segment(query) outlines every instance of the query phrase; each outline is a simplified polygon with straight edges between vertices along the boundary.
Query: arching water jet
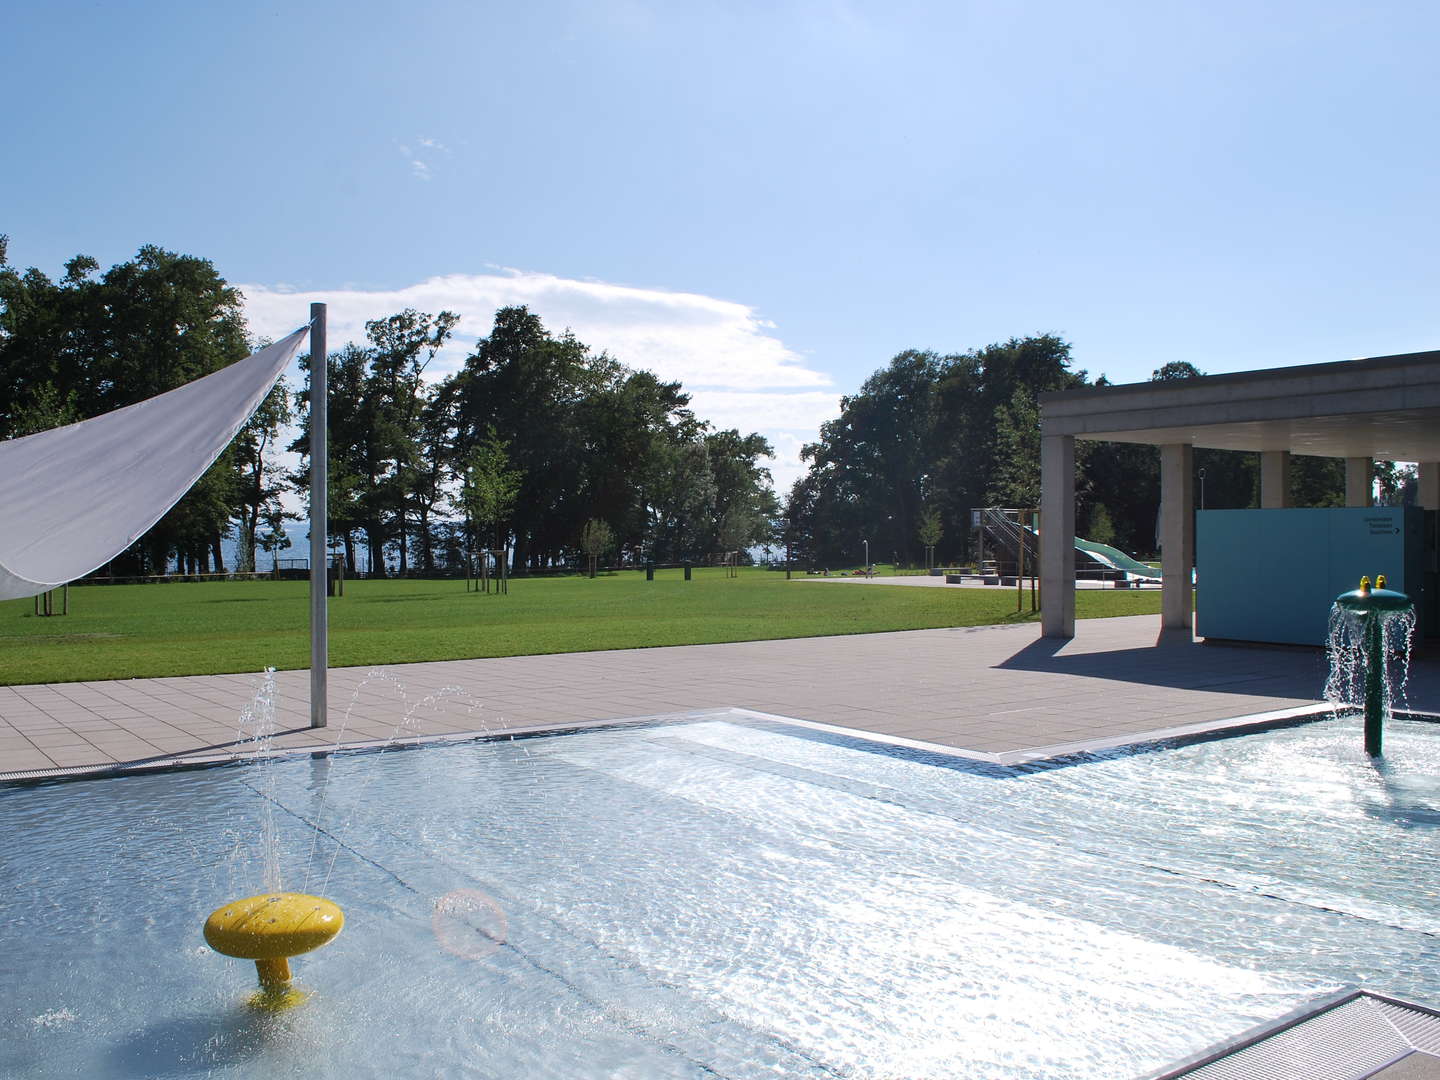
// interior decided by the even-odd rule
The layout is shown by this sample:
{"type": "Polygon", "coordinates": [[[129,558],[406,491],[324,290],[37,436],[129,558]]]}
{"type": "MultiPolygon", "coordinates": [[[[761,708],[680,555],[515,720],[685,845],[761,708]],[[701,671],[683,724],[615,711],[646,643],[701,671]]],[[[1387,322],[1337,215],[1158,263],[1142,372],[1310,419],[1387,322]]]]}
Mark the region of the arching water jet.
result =
{"type": "Polygon", "coordinates": [[[1373,589],[1368,576],[1362,578],[1358,588],[1337,597],[1332,608],[1329,641],[1330,674],[1325,689],[1326,699],[1336,705],[1352,705],[1363,699],[1366,754],[1376,758],[1382,754],[1383,722],[1396,696],[1387,660],[1393,654],[1399,654],[1401,670],[1398,686],[1402,688],[1408,671],[1411,638],[1415,624],[1414,604],[1406,594],[1387,588],[1384,574],[1378,575],[1373,589]]]}

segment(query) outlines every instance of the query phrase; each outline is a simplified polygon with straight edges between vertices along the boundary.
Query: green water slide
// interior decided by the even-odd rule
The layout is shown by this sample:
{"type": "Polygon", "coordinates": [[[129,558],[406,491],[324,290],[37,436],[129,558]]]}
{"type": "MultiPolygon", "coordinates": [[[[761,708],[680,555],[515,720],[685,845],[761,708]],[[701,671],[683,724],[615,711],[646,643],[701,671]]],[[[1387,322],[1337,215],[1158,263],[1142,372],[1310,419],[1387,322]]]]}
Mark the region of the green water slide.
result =
{"type": "Polygon", "coordinates": [[[1160,569],[1148,565],[1135,559],[1114,547],[1082,539],[1077,537],[1074,548],[1089,555],[1094,559],[1131,576],[1154,580],[1159,580],[1162,576],[1160,569]]]}
{"type": "MultiPolygon", "coordinates": [[[[1095,562],[1111,569],[1125,573],[1128,577],[1156,581],[1163,579],[1161,570],[1139,561],[1115,547],[1090,541],[1077,537],[1074,542],[1076,550],[1083,553],[1095,562]]],[[[1038,535],[1033,528],[1027,526],[1024,531],[1029,534],[1030,543],[1026,546],[1038,545],[1038,535]]]]}

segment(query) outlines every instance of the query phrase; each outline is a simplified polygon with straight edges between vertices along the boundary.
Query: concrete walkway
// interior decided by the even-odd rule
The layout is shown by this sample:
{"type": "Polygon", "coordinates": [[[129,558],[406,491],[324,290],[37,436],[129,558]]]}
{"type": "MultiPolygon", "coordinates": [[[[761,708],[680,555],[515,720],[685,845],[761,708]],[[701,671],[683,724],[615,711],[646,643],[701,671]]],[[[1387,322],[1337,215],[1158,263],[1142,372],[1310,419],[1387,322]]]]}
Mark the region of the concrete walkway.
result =
{"type": "MultiPolygon", "coordinates": [[[[318,732],[308,728],[308,672],[292,671],[275,675],[278,744],[296,748],[412,736],[553,725],[728,707],[736,707],[1015,759],[1064,745],[1216,724],[1227,719],[1315,704],[1325,680],[1325,660],[1316,650],[1206,645],[1158,634],[1158,619],[1151,615],[1081,621],[1071,642],[1040,638],[1034,624],[399,665],[379,673],[355,668],[331,671],[331,726],[318,732]]],[[[227,675],[0,687],[0,774],[235,752],[239,747],[238,718],[262,686],[260,675],[227,675]]],[[[1440,711],[1440,663],[1431,658],[1413,669],[1408,703],[1417,710],[1440,711]]]]}

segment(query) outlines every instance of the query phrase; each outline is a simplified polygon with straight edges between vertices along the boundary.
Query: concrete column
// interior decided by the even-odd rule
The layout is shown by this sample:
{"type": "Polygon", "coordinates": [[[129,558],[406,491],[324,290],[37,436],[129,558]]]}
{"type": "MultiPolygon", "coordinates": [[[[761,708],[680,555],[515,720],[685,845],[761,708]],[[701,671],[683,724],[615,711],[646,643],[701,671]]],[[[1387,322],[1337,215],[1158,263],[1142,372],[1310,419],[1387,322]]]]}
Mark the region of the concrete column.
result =
{"type": "Polygon", "coordinates": [[[1193,630],[1193,603],[1191,574],[1194,558],[1194,478],[1193,447],[1188,444],[1170,444],[1161,446],[1161,506],[1162,582],[1162,628],[1189,631],[1193,630]]]}
{"type": "Polygon", "coordinates": [[[1368,507],[1373,505],[1373,460],[1369,457],[1347,457],[1345,461],[1346,483],[1346,507],[1368,507]]]}
{"type": "Polygon", "coordinates": [[[1041,621],[1043,637],[1070,638],[1074,637],[1075,608],[1075,441],[1073,436],[1043,436],[1041,446],[1042,493],[1041,498],[1040,574],[1042,601],[1041,621]]]}
{"type": "Polygon", "coordinates": [[[1292,506],[1291,491],[1291,454],[1287,451],[1263,451],[1261,455],[1261,487],[1260,504],[1261,508],[1285,508],[1292,506]]]}
{"type": "Polygon", "coordinates": [[[1440,462],[1419,462],[1417,505],[1427,510],[1440,510],[1440,462]]]}

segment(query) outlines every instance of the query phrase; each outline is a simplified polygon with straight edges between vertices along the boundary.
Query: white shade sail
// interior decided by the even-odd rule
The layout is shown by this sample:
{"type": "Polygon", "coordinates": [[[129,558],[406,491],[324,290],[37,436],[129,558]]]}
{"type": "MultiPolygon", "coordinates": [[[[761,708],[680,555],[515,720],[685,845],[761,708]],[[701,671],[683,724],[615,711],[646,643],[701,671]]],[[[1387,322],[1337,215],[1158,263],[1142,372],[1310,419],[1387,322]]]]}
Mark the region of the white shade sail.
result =
{"type": "Polygon", "coordinates": [[[75,424],[0,443],[0,600],[34,596],[91,572],[125,550],[174,506],[224,450],[269,392],[309,331],[308,326],[232,365],[153,398],[75,424]]]}

